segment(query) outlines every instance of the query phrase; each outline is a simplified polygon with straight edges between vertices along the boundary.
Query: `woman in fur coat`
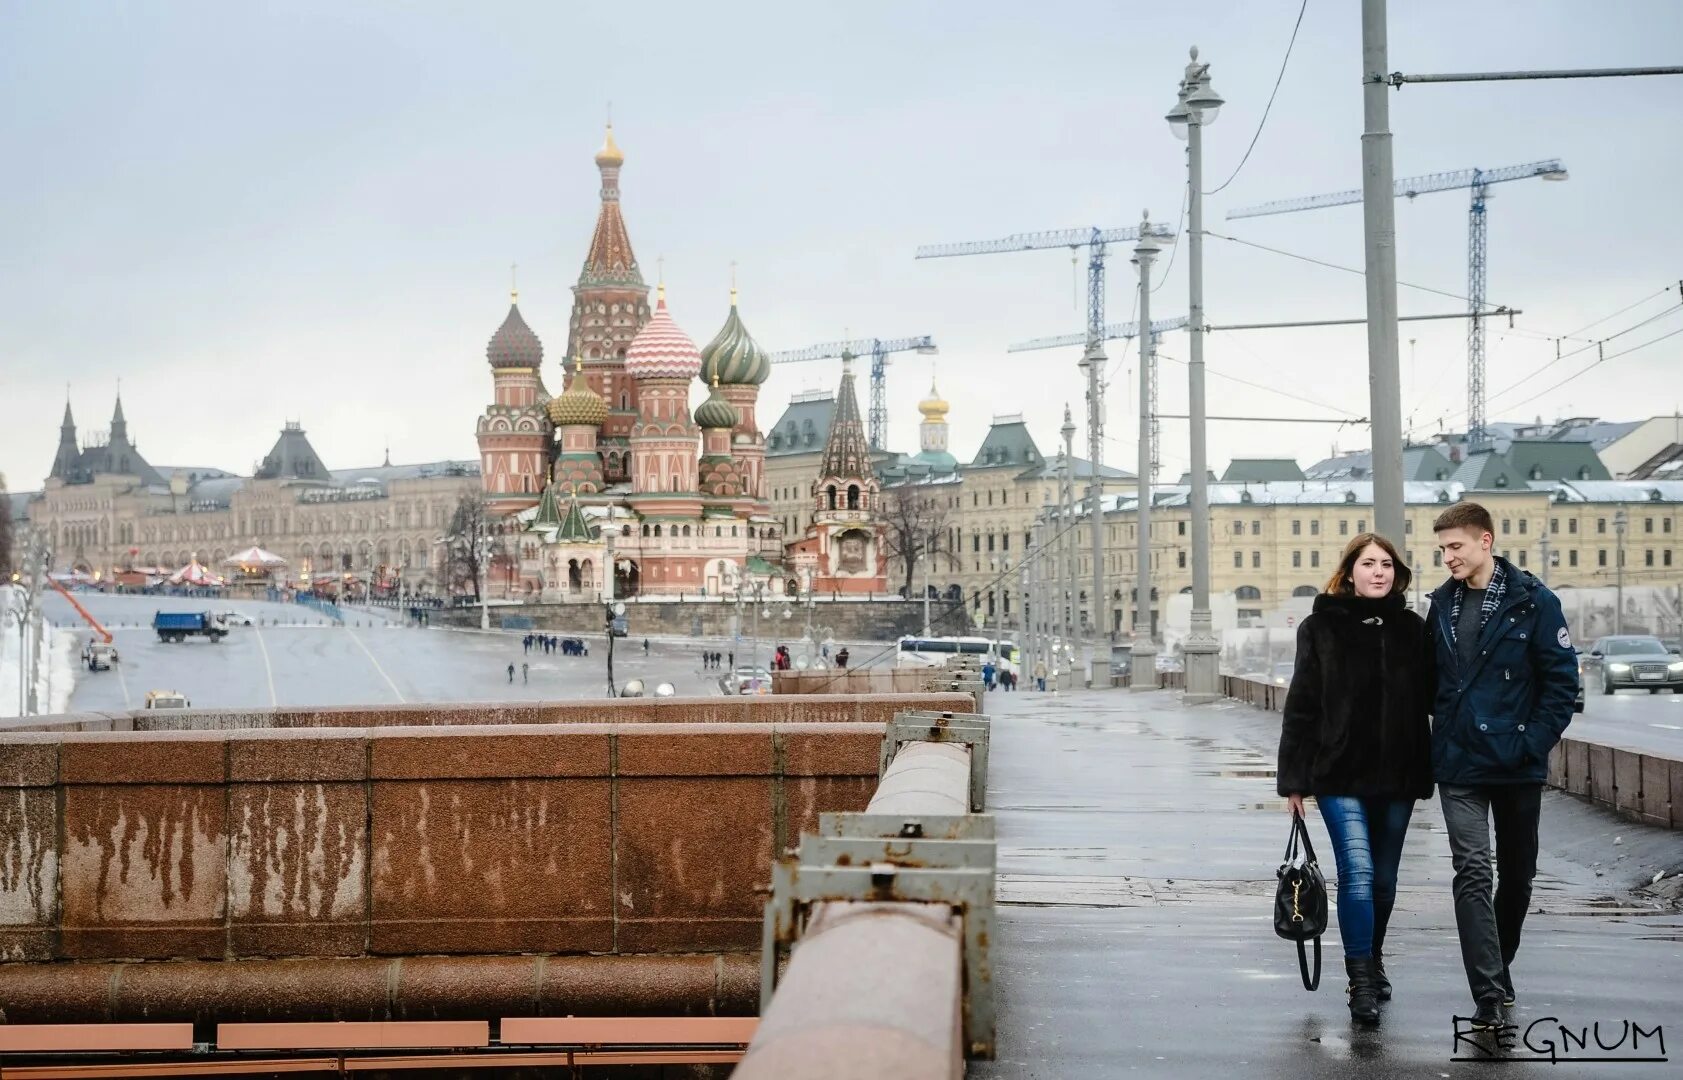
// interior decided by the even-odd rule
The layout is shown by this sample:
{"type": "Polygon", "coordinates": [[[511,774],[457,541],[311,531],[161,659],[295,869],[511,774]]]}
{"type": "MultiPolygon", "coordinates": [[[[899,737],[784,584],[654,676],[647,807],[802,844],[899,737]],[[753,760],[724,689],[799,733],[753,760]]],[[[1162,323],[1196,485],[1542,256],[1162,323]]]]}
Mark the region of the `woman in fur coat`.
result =
{"type": "Polygon", "coordinates": [[[1302,815],[1304,798],[1313,795],[1333,843],[1337,866],[1337,921],[1345,952],[1352,1018],[1367,1025],[1379,1021],[1378,1002],[1392,996],[1383,966],[1382,947],[1395,898],[1399,861],[1414,802],[1432,795],[1428,688],[1430,681],[1423,620],[1405,605],[1411,574],[1390,540],[1365,532],[1351,540],[1328,584],[1298,628],[1295,669],[1284,707],[1276,786],[1294,814],[1302,815]]]}

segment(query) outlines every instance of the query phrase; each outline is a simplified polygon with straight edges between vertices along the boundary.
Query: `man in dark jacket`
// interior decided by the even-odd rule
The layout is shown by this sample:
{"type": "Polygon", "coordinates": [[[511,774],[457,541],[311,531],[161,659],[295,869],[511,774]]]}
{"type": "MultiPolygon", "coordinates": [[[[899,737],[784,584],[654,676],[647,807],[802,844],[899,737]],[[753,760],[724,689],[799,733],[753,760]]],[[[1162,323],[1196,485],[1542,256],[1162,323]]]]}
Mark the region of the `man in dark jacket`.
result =
{"type": "Polygon", "coordinates": [[[1541,794],[1551,751],[1571,719],[1578,682],[1576,657],[1558,598],[1535,577],[1492,552],[1495,531],[1488,511],[1477,503],[1461,502],[1445,510],[1433,525],[1450,579],[1435,591],[1427,620],[1428,654],[1435,667],[1433,761],[1454,867],[1454,901],[1463,961],[1476,1007],[1474,1026],[1494,1027],[1502,1022],[1501,1008],[1515,1002],[1510,967],[1516,955],[1536,869],[1541,794]],[[1495,828],[1495,864],[1493,876],[1490,820],[1495,828]]]}

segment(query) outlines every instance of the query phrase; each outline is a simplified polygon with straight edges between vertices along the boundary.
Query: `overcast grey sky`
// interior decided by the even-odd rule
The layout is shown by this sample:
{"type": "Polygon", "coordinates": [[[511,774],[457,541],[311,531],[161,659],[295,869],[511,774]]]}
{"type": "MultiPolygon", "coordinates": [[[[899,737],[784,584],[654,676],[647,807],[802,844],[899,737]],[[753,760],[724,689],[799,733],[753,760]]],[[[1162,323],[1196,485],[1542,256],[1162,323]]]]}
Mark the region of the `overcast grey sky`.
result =
{"type": "MultiPolygon", "coordinates": [[[[67,381],[83,429],[106,426],[119,377],[131,433],[152,462],[250,470],[286,419],[300,419],[330,467],[401,461],[475,456],[474,421],[491,393],[483,348],[506,311],[509,263],[519,263],[522,311],[548,347],[544,377],[558,391],[570,297],[597,210],[595,152],[609,101],[622,150],[625,217],[647,277],[663,255],[673,314],[703,344],[724,320],[730,261],[738,262],[744,320],[769,349],[859,335],[935,334],[940,388],[952,402],[952,449],[967,458],[995,413],[1023,412],[1048,451],[1066,399],[1082,414],[1077,350],[1007,355],[1009,342],[1078,330],[1083,319],[1067,251],[914,262],[916,245],[1051,228],[1177,218],[1184,184],[1184,151],[1164,122],[1190,44],[1198,44],[1228,105],[1206,135],[1206,188],[1226,180],[1255,131],[1298,10],[1298,0],[892,4],[41,3],[0,3],[0,466],[16,491],[37,486],[50,465],[67,381]]],[[[1581,334],[1568,350],[1678,305],[1683,78],[1410,87],[1391,96],[1397,175],[1563,158],[1571,181],[1503,184],[1489,208],[1489,299],[1524,309],[1517,334],[1490,328],[1491,418],[1648,416],[1683,404],[1683,335],[1634,352],[1529,402],[1595,356],[1593,348],[1502,394],[1556,354],[1551,340],[1672,284],[1672,292],[1581,334]]],[[[1348,266],[1362,263],[1360,206],[1226,223],[1227,209],[1358,185],[1360,176],[1359,4],[1314,0],[1257,150],[1230,187],[1207,200],[1207,228],[1348,266]]],[[[1683,60],[1683,6],[1672,0],[1458,2],[1392,3],[1392,68],[1427,71],[1663,64],[1683,60]]],[[[1211,412],[1364,417],[1367,400],[1364,330],[1358,327],[1211,336],[1211,412]],[[1227,381],[1223,372],[1325,403],[1311,404],[1227,381]]],[[[1214,323],[1362,315],[1362,278],[1211,238],[1206,244],[1208,314],[1214,323]]],[[[1448,191],[1397,206],[1401,279],[1465,293],[1467,196],[1448,191]]],[[[1465,407],[1465,326],[1460,322],[1404,325],[1403,406],[1423,431],[1465,407]]],[[[1219,424],[1210,433],[1214,466],[1233,456],[1292,455],[1304,462],[1368,442],[1365,428],[1219,424]]],[[[1134,467],[1138,369],[1114,342],[1106,461],[1134,467]]],[[[890,368],[891,443],[910,449],[932,359],[907,355],[890,368]]],[[[838,361],[781,367],[762,390],[762,423],[774,421],[793,391],[835,385],[838,361]]],[[[1165,340],[1161,410],[1185,412],[1185,335],[1165,340]]],[[[1157,317],[1185,311],[1184,251],[1152,300],[1157,317]]],[[[1110,320],[1132,310],[1132,269],[1123,251],[1111,262],[1110,320]]],[[[1186,426],[1164,422],[1164,478],[1186,467],[1186,426]]],[[[1605,346],[1608,355],[1683,326],[1667,313],[1605,346]]],[[[1405,314],[1457,310],[1458,301],[1404,288],[1405,314]]]]}

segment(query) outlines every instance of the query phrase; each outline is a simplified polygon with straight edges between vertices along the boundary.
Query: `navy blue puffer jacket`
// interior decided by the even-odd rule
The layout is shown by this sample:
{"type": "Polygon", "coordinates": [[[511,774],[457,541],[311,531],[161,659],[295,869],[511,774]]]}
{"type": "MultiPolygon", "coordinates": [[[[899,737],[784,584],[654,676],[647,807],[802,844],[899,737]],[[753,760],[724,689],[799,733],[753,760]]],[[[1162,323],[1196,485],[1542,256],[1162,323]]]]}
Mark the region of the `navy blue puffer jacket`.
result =
{"type": "Polygon", "coordinates": [[[1499,557],[1506,581],[1500,605],[1484,624],[1473,661],[1462,670],[1450,623],[1458,583],[1451,579],[1434,592],[1427,620],[1428,656],[1434,658],[1435,695],[1433,709],[1432,754],[1436,782],[1463,785],[1543,782],[1546,778],[1548,756],[1572,718],[1579,677],[1575,653],[1558,598],[1534,576],[1499,557]]]}

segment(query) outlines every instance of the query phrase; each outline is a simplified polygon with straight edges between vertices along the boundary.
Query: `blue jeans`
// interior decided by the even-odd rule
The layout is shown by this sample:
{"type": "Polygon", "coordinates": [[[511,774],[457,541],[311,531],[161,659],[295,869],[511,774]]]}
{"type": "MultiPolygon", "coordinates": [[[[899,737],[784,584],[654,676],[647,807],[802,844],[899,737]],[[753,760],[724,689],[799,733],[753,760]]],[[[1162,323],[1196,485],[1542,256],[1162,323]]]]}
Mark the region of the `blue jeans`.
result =
{"type": "Polygon", "coordinates": [[[1347,959],[1367,958],[1373,954],[1376,928],[1386,927],[1395,901],[1399,862],[1414,802],[1406,800],[1364,799],[1347,796],[1316,796],[1316,800],[1333,843],[1337,868],[1337,921],[1347,959]]]}

